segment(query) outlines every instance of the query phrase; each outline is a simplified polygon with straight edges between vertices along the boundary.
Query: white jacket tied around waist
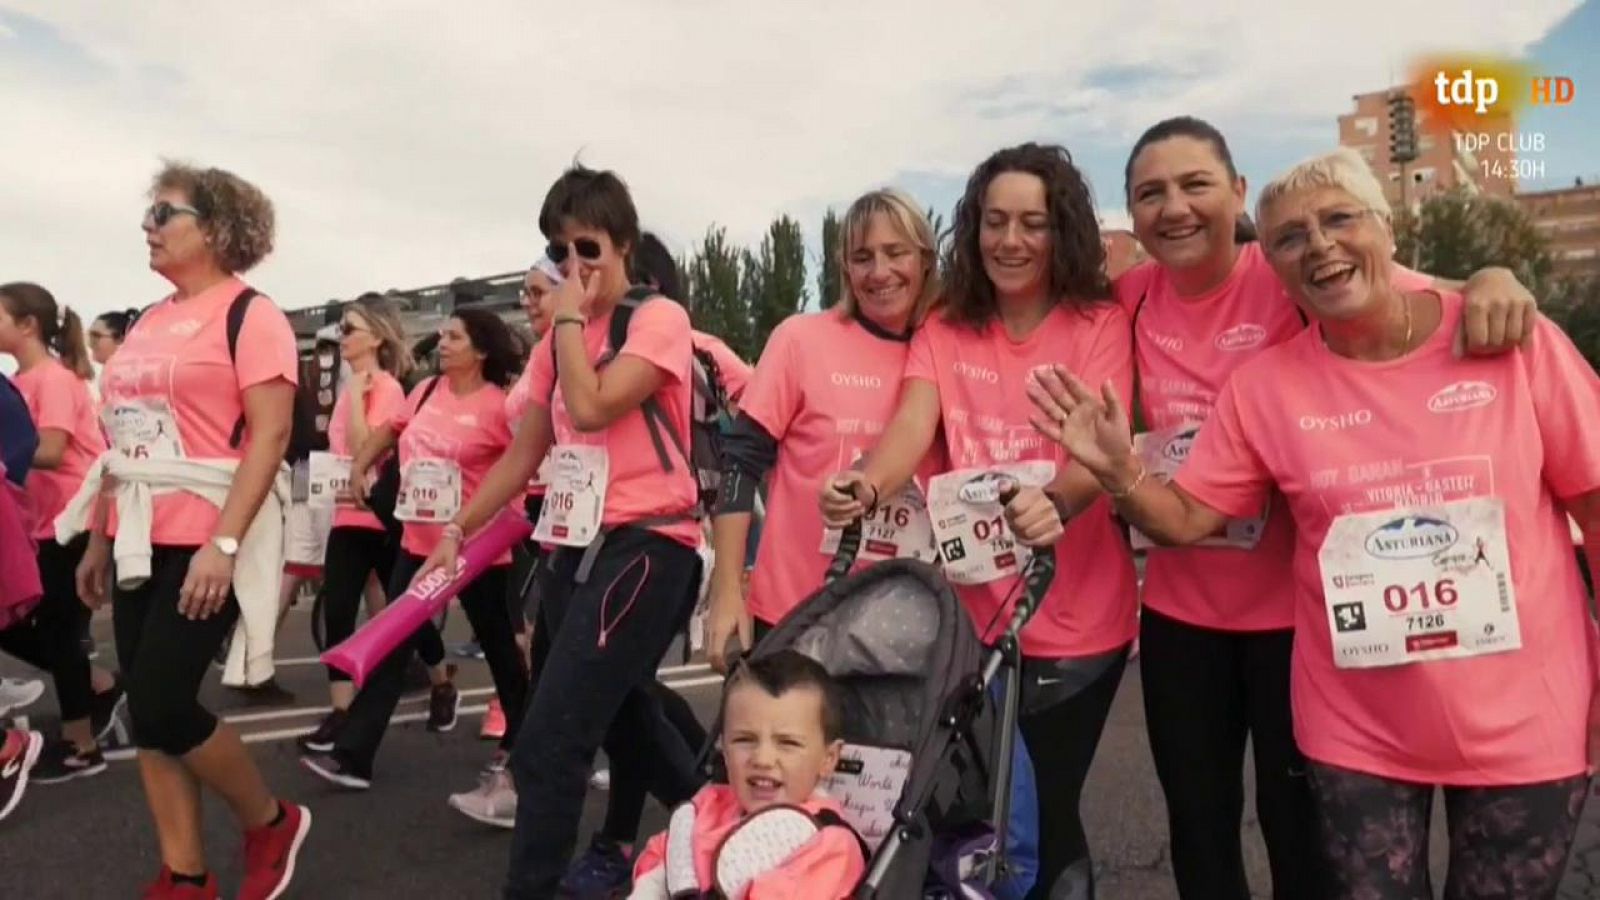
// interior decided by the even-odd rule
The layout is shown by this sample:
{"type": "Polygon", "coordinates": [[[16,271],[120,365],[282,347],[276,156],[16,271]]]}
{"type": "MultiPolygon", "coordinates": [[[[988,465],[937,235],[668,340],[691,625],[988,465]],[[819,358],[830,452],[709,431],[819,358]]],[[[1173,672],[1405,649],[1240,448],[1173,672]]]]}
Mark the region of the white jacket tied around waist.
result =
{"type": "MultiPolygon", "coordinates": [[[[91,468],[78,491],[55,522],[57,540],[64,543],[88,529],[95,500],[101,494],[104,478],[113,483],[118,525],[113,548],[117,585],[128,590],[145,582],[151,574],[153,496],[182,490],[223,508],[240,461],[231,459],[131,459],[114,450],[103,453],[91,468]]],[[[233,588],[241,609],[221,681],[228,686],[258,685],[274,676],[273,645],[285,543],[284,515],[290,499],[289,469],[281,464],[276,479],[242,538],[234,564],[233,588]]]]}

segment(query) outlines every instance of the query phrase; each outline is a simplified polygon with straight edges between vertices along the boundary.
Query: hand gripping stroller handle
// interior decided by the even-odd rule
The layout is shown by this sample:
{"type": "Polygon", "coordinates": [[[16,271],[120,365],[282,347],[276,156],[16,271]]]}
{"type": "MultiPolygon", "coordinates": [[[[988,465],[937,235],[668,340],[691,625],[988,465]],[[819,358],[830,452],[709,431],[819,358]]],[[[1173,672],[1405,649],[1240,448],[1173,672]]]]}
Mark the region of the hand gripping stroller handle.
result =
{"type": "MultiPolygon", "coordinates": [[[[1055,548],[1051,546],[1033,549],[1033,560],[1024,571],[1024,593],[1016,608],[1011,634],[1014,636],[1035,612],[1051,586],[1055,575],[1056,563],[1055,548]]],[[[999,494],[1000,502],[1006,506],[1016,497],[1021,487],[1016,481],[1008,479],[999,494]]]]}
{"type": "Polygon", "coordinates": [[[847,575],[854,565],[860,549],[863,537],[863,528],[861,520],[857,519],[842,529],[837,549],[825,573],[825,584],[832,584],[847,575]]]}

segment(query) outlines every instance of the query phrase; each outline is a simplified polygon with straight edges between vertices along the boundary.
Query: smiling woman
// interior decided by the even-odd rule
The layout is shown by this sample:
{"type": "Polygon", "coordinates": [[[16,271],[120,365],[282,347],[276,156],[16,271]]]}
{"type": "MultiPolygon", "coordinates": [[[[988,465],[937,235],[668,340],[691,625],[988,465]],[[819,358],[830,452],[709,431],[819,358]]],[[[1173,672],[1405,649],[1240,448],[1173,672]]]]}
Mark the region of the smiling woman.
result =
{"type": "Polygon", "coordinates": [[[1259,222],[1272,267],[1314,325],[1237,368],[1171,484],[1152,477],[1133,449],[1117,389],[1094,394],[1080,379],[1047,373],[1033,392],[1038,426],[1099,478],[1127,520],[1160,542],[1193,545],[1280,495],[1295,528],[1292,673],[1295,732],[1309,765],[1320,865],[1338,897],[1410,897],[1428,894],[1428,813],[1436,786],[1444,786],[1451,824],[1450,896],[1554,897],[1592,766],[1600,760],[1600,720],[1587,600],[1570,547],[1565,510],[1571,510],[1590,541],[1600,528],[1600,451],[1583,429],[1600,418],[1600,381],[1560,330],[1539,316],[1527,347],[1495,357],[1463,360],[1450,347],[1467,305],[1455,292],[1398,290],[1392,283],[1391,242],[1378,185],[1358,157],[1343,152],[1306,162],[1263,189],[1259,222]]]}

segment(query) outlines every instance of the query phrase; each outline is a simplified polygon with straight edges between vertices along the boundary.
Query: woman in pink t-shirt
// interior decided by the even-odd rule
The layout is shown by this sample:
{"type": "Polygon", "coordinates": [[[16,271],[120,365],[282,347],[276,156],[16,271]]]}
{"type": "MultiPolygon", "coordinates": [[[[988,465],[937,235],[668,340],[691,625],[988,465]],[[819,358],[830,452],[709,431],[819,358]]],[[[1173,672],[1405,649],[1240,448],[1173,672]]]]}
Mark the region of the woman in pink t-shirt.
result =
{"type": "MultiPolygon", "coordinates": [[[[396,452],[400,469],[400,485],[394,513],[403,526],[399,552],[388,581],[391,600],[405,591],[440,542],[449,520],[476,495],[489,468],[504,454],[512,436],[505,415],[505,387],[512,382],[518,360],[510,330],[496,314],[480,309],[457,309],[439,330],[439,375],[419,383],[386,422],[375,425],[355,453],[349,473],[353,498],[364,501],[369,487],[368,471],[388,453],[396,452]]],[[[394,649],[374,671],[354,699],[329,751],[304,754],[302,763],[310,772],[340,787],[362,791],[370,787],[373,762],[404,688],[405,670],[415,648],[431,666],[442,662],[444,650],[436,629],[427,622],[411,640],[394,649]]],[[[459,593],[458,599],[482,648],[503,707],[515,722],[526,696],[527,678],[506,599],[511,559],[508,552],[459,593]]],[[[456,726],[460,695],[452,685],[436,682],[429,717],[434,731],[449,731],[456,726]]],[[[502,760],[516,734],[508,730],[497,755],[502,760]]]]}
{"type": "MultiPolygon", "coordinates": [[[[1310,794],[1292,732],[1289,691],[1294,601],[1289,581],[1295,530],[1279,499],[1269,502],[1264,515],[1234,522],[1199,548],[1150,548],[1142,584],[1141,655],[1142,692],[1150,745],[1167,804],[1175,882],[1181,896],[1249,895],[1240,837],[1245,740],[1250,742],[1256,773],[1256,804],[1273,878],[1274,896],[1288,900],[1314,893],[1307,879],[1313,857],[1310,794]]],[[[1290,299],[1243,215],[1245,190],[1224,137],[1206,122],[1181,116],[1158,123],[1138,138],[1127,163],[1125,191],[1135,235],[1153,258],[1116,280],[1118,296],[1133,320],[1139,404],[1148,433],[1139,437],[1145,461],[1165,473],[1176,469],[1234,369],[1305,330],[1306,317],[1290,299]]],[[[1514,346],[1524,338],[1516,326],[1532,327],[1532,298],[1502,269],[1477,275],[1466,289],[1470,309],[1502,324],[1487,330],[1514,346]]],[[[1432,280],[1395,265],[1397,287],[1426,288],[1432,280]]],[[[1136,547],[1150,544],[1136,533],[1136,547]]]]}
{"type": "Polygon", "coordinates": [[[881,189],[860,196],[845,213],[836,249],[844,290],[833,309],[788,317],[771,334],[723,451],[728,463],[714,521],[715,559],[706,645],[712,667],[726,671],[726,644],[735,635],[746,650],[821,584],[829,559],[827,533],[815,500],[827,479],[871,449],[893,413],[913,329],[939,294],[936,239],[923,211],[914,199],[895,189],[881,189]],[[770,477],[767,517],[782,537],[759,544],[746,600],[743,577],[757,488],[770,477]]]}
{"type": "Polygon", "coordinates": [[[897,411],[861,468],[837,473],[822,493],[824,520],[837,527],[871,512],[909,482],[916,468],[941,439],[949,470],[928,484],[928,504],[946,568],[985,642],[997,641],[1009,620],[1023,555],[1016,546],[1058,545],[1055,582],[1022,633],[1023,683],[1021,730],[1036,767],[1040,823],[1038,896],[1078,896],[1092,887],[1092,866],[1079,810],[1081,791],[1136,632],[1136,580],[1129,549],[1092,477],[1058,448],[1033,433],[1024,381],[1036,367],[1067,364],[1131,387],[1132,355],[1127,314],[1113,301],[1104,270],[1104,251],[1088,186],[1063,147],[1029,144],[998,151],[976,169],[956,210],[944,306],[921,325],[911,343],[897,411]],[[1001,477],[1023,485],[1000,514],[992,485],[1001,477]]]}
{"type": "Polygon", "coordinates": [[[564,266],[564,280],[553,296],[552,327],[530,358],[530,404],[511,447],[485,478],[481,491],[454,518],[434,556],[422,567],[453,566],[459,542],[525,491],[528,480],[549,455],[548,488],[535,536],[557,547],[547,558],[539,579],[540,617],[548,625],[548,652],[536,658],[536,684],[508,767],[515,780],[515,822],[506,897],[554,897],[567,869],[593,756],[603,743],[614,769],[627,765],[645,773],[666,806],[686,801],[698,787],[691,748],[664,721],[658,700],[648,688],[672,639],[688,620],[699,579],[698,486],[685,458],[690,439],[692,353],[689,318],[682,306],[656,295],[633,307],[620,347],[610,345],[611,320],[630,289],[629,257],[640,240],[637,210],[617,174],[574,166],[558,179],[545,198],[539,221],[551,258],[564,266]]]}
{"type": "MultiPolygon", "coordinates": [[[[188,490],[156,491],[145,508],[152,553],[148,580],[113,588],[114,629],[146,796],[160,837],[161,872],[145,897],[216,896],[216,877],[207,873],[201,836],[200,785],[221,794],[245,833],[245,873],[239,897],[261,900],[285,891],[312,818],[304,807],[280,802],[271,794],[234,728],[200,706],[197,693],[215,654],[241,617],[250,640],[270,648],[282,549],[252,536],[279,531],[252,527],[280,473],[289,437],[298,367],[295,340],[286,317],[271,301],[250,291],[236,274],[252,269],[273,248],[273,204],[258,188],[228,172],[169,163],[156,177],[143,223],[150,267],[174,285],[175,293],[145,311],[103,371],[102,419],[115,450],[171,480],[190,480],[201,491],[219,467],[235,467],[221,508],[205,496],[188,490]],[[271,572],[271,584],[235,582],[236,555],[240,573],[271,572]],[[242,303],[236,344],[228,339],[230,312],[242,303]]],[[[94,606],[102,601],[109,574],[112,536],[133,525],[119,520],[113,503],[107,521],[97,521],[77,575],[79,595],[94,606]]]]}
{"type": "Polygon", "coordinates": [[[22,282],[0,285],[0,353],[10,354],[19,364],[13,382],[25,401],[39,438],[25,486],[43,591],[36,613],[27,621],[0,630],[0,649],[53,675],[62,718],[62,738],[47,746],[32,776],[41,785],[104,772],[105,763],[96,738],[108,726],[123,693],[109,673],[92,669],[81,637],[90,610],[79,600],[73,576],[89,541],[83,534],[64,546],[56,541],[54,521],[82,483],[89,468],[106,448],[95,414],[87,380],[90,370],[80,319],[69,309],[60,309],[51,293],[35,284],[22,282]]]}
{"type": "MultiPolygon", "coordinates": [[[[381,294],[369,293],[346,305],[340,321],[340,356],[352,371],[334,405],[328,425],[329,451],[313,457],[313,492],[332,492],[335,505],[332,528],[327,542],[322,591],[326,646],[335,646],[354,633],[357,615],[371,578],[386,585],[394,567],[398,542],[373,512],[356,508],[348,489],[349,464],[353,455],[376,429],[390,422],[406,402],[401,381],[414,367],[402,324],[393,303],[381,294]]],[[[299,740],[302,748],[316,752],[330,751],[355,694],[348,672],[329,666],[331,710],[313,733],[299,740]]],[[[439,658],[430,661],[438,691],[453,691],[443,668],[441,641],[439,658]]]]}
{"type": "Polygon", "coordinates": [[[1152,478],[1127,441],[1127,417],[1110,385],[1097,397],[1077,378],[1046,375],[1030,390],[1040,410],[1035,424],[1093,470],[1131,522],[1164,544],[1192,544],[1279,492],[1296,531],[1292,573],[1295,621],[1292,685],[1296,740],[1308,759],[1322,867],[1341,898],[1428,896],[1427,830],[1434,789],[1445,787],[1452,844],[1448,896],[1554,897],[1600,745],[1592,623],[1568,541],[1565,509],[1581,524],[1592,552],[1600,525],[1600,453],[1584,429],[1600,418],[1600,381],[1557,327],[1538,317],[1526,348],[1496,357],[1462,358],[1451,351],[1466,308],[1458,294],[1395,287],[1388,207],[1381,187],[1358,155],[1346,150],[1305,163],[1265,188],[1259,205],[1263,247],[1275,271],[1316,325],[1237,369],[1171,486],[1152,478]]]}

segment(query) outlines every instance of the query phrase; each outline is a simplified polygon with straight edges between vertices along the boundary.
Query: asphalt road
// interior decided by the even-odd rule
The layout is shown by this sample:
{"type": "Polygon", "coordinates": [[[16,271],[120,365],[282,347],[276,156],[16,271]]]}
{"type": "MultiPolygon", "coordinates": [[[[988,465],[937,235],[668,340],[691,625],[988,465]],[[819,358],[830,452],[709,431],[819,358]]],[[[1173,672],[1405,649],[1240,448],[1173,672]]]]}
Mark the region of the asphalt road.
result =
{"type": "MultiPolygon", "coordinates": [[[[465,714],[455,733],[433,736],[422,729],[422,694],[404,700],[378,760],[372,791],[360,794],[336,792],[299,768],[292,738],[314,727],[326,704],[325,681],[309,639],[307,604],[291,612],[280,649],[279,681],[295,695],[292,705],[256,706],[212,681],[204,689],[206,703],[240,727],[274,791],[311,807],[315,819],[290,898],[392,898],[494,897],[504,871],[509,833],[477,825],[446,806],[447,794],[470,788],[492,745],[475,737],[490,684],[484,664],[460,659],[465,714]]],[[[0,896],[19,900],[132,898],[160,866],[134,763],[119,760],[102,776],[55,786],[33,785],[23,803],[0,827],[0,896]]],[[[1164,808],[1144,735],[1137,667],[1130,668],[1119,693],[1085,795],[1083,809],[1092,844],[1101,900],[1165,900],[1176,897],[1168,861],[1164,808]]],[[[1600,803],[1591,803],[1562,900],[1600,897],[1600,803]]],[[[209,857],[228,895],[240,876],[240,841],[223,806],[208,797],[205,822],[209,857]]],[[[705,713],[715,702],[720,681],[702,666],[671,666],[678,658],[671,654],[663,677],[705,713]]],[[[1268,897],[1265,859],[1253,813],[1246,811],[1246,857],[1257,896],[1268,897]]],[[[603,814],[604,793],[590,791],[580,844],[603,814]]],[[[54,699],[48,696],[25,711],[36,726],[49,728],[54,699]]],[[[104,661],[110,662],[109,621],[104,612],[94,622],[104,661]]],[[[466,639],[464,616],[453,615],[446,637],[449,647],[466,639]]],[[[645,833],[664,826],[664,813],[652,803],[646,811],[645,833]]],[[[27,675],[29,671],[9,658],[0,658],[0,675],[27,675]]],[[[1443,822],[1434,834],[1435,869],[1443,870],[1443,822]]]]}

